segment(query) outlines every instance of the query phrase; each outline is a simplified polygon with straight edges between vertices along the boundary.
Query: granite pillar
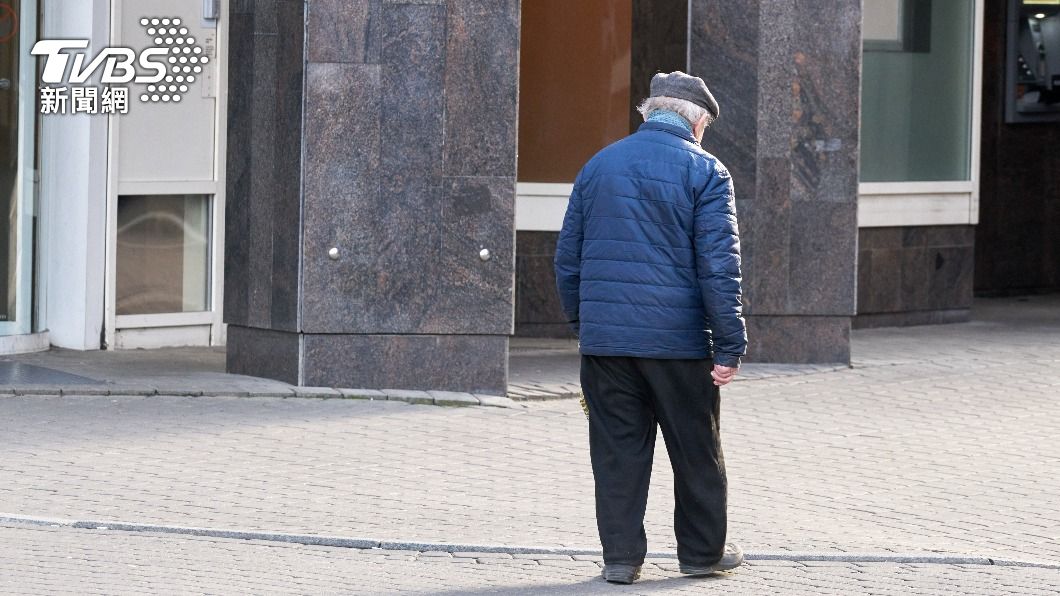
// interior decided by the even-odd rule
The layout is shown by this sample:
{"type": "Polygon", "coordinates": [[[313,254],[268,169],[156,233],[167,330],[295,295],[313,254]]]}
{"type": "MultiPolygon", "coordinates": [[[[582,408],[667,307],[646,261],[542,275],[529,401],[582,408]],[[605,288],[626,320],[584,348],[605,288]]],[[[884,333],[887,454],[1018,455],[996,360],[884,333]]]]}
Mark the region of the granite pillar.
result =
{"type": "Polygon", "coordinates": [[[519,24],[519,0],[240,0],[231,6],[231,63],[226,236],[225,320],[229,324],[228,371],[301,384],[366,388],[433,389],[495,393],[506,392],[508,337],[512,332],[514,304],[514,216],[519,24]]]}
{"type": "Polygon", "coordinates": [[[721,118],[707,131],[703,145],[729,168],[734,180],[742,240],[745,300],[750,344],[748,362],[849,362],[849,332],[856,301],[858,227],[856,217],[861,44],[861,1],[814,2],[795,0],[691,0],[689,72],[705,79],[721,106],[721,118]]]}

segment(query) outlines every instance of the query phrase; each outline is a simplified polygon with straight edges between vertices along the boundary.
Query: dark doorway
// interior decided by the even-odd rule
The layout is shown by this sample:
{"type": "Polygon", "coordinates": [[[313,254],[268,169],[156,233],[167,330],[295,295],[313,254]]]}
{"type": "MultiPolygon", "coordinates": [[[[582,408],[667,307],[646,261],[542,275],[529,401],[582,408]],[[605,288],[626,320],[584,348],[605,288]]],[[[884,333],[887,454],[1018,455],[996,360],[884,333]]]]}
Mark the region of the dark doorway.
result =
{"type": "MultiPolygon", "coordinates": [[[[1018,67],[1017,57],[1007,50],[1010,19],[1019,19],[1019,1],[990,0],[985,3],[984,26],[981,174],[979,222],[976,228],[974,288],[977,295],[1004,295],[1060,291],[1060,122],[1027,122],[1007,123],[1005,116],[1006,68],[1018,67]]],[[[1051,10],[1045,18],[1060,20],[1051,10]]]]}

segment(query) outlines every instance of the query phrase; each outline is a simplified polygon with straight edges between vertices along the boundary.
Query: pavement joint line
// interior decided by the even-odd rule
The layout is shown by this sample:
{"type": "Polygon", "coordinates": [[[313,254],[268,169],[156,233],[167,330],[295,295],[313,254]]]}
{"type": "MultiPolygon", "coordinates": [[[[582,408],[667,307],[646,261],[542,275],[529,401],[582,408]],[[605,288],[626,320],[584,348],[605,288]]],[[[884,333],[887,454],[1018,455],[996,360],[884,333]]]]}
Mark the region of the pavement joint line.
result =
{"type": "MultiPolygon", "coordinates": [[[[336,388],[292,388],[290,392],[271,389],[266,389],[259,392],[246,389],[220,390],[200,390],[169,388],[106,387],[69,385],[71,386],[39,388],[23,386],[0,387],[0,395],[22,397],[62,397],[85,396],[134,397],[236,397],[290,399],[342,399],[366,401],[396,401],[445,407],[491,407],[508,408],[517,407],[512,396],[479,394],[489,398],[489,403],[484,403],[473,394],[464,392],[445,392],[449,397],[443,396],[439,399],[428,395],[428,391],[416,392],[425,394],[422,399],[414,399],[401,395],[388,395],[375,390],[336,388]],[[377,397],[372,393],[381,393],[377,397]]],[[[577,397],[581,394],[564,394],[553,398],[577,397]]]]}
{"type": "MultiPolygon", "coordinates": [[[[330,547],[395,551],[412,550],[419,552],[478,553],[547,555],[552,554],[601,556],[601,550],[589,548],[469,544],[416,541],[384,540],[349,537],[155,524],[115,521],[78,520],[66,518],[54,518],[0,513],[0,524],[83,529],[122,532],[135,532],[184,535],[213,538],[267,541],[330,547]]],[[[744,553],[746,561],[789,561],[793,562],[818,561],[857,563],[876,563],[998,566],[1060,570],[1060,563],[935,553],[887,553],[771,551],[749,551],[744,553]]],[[[646,558],[677,559],[676,553],[671,551],[654,551],[646,553],[646,558]]]]}

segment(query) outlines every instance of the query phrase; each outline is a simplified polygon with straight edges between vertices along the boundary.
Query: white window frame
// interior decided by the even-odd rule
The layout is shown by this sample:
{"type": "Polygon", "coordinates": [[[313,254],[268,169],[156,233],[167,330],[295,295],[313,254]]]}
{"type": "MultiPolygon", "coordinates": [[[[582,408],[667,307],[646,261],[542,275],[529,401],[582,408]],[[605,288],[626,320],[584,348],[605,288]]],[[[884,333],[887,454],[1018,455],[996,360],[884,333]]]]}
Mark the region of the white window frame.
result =
{"type": "Polygon", "coordinates": [[[973,32],[970,156],[970,179],[961,181],[919,182],[860,182],[858,192],[858,228],[906,226],[945,225],[973,225],[978,223],[979,199],[982,90],[983,17],[984,0],[975,0],[973,32]]]}
{"type": "MultiPolygon", "coordinates": [[[[108,145],[106,252],[104,318],[104,336],[107,348],[126,349],[192,345],[225,345],[225,327],[223,323],[224,226],[226,178],[227,106],[228,59],[220,59],[228,55],[228,2],[221,4],[221,14],[217,24],[216,54],[217,73],[217,115],[214,132],[216,151],[214,167],[216,181],[183,181],[119,182],[117,167],[120,115],[109,116],[108,145]],[[117,211],[119,195],[157,195],[202,194],[210,196],[209,297],[209,310],[197,312],[127,315],[116,315],[116,258],[117,211]]],[[[111,1],[111,44],[115,43],[121,28],[120,3],[111,1]]]]}
{"type": "Polygon", "coordinates": [[[568,200],[573,189],[573,183],[545,183],[517,182],[516,187],[516,200],[515,209],[516,229],[523,231],[560,231],[568,200]]]}

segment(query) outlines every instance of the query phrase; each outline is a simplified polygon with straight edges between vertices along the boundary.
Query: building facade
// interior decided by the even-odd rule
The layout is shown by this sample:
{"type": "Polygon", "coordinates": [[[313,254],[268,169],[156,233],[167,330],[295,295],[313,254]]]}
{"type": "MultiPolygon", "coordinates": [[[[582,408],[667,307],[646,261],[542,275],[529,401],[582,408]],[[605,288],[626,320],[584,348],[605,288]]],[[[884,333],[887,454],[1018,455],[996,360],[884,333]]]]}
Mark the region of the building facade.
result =
{"type": "Polygon", "coordinates": [[[1060,0],[740,0],[415,0],[78,0],[26,0],[0,4],[0,93],[4,94],[6,221],[0,350],[135,348],[174,345],[227,345],[229,370],[307,385],[505,391],[510,336],[566,337],[551,272],[555,240],[575,173],[596,150],[636,129],[638,104],[654,71],[684,70],[705,78],[723,109],[703,144],[733,171],[742,231],[750,361],[850,362],[850,327],[968,321],[973,294],[1045,291],[1060,289],[1060,170],[1057,166],[1060,0]],[[105,82],[107,63],[76,79],[100,52],[117,46],[163,57],[164,81],[105,82]],[[126,113],[89,112],[82,88],[125,86],[129,93],[126,113]],[[89,47],[60,50],[70,60],[59,82],[47,80],[52,56],[31,53],[38,41],[84,39],[89,47]],[[66,89],[71,113],[58,113],[55,90],[66,89]]]}

